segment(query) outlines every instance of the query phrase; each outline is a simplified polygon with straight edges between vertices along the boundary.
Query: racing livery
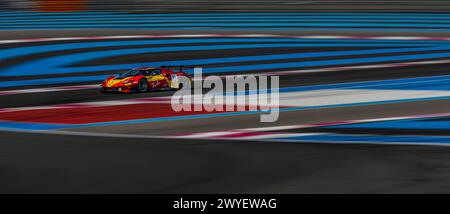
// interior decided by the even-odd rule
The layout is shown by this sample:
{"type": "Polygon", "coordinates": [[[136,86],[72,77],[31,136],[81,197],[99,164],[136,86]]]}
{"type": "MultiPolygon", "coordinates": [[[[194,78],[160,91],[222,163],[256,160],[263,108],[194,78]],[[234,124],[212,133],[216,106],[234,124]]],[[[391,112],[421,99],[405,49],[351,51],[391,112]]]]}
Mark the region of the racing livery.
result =
{"type": "Polygon", "coordinates": [[[116,76],[111,76],[101,83],[101,91],[106,92],[146,92],[150,90],[161,89],[179,89],[183,87],[183,84],[178,81],[178,76],[184,76],[190,79],[189,85],[192,80],[190,75],[182,71],[183,68],[192,68],[195,66],[163,66],[159,67],[144,67],[134,68],[124,73],[120,74],[116,76]],[[178,70],[174,70],[174,68],[178,68],[178,70]]]}

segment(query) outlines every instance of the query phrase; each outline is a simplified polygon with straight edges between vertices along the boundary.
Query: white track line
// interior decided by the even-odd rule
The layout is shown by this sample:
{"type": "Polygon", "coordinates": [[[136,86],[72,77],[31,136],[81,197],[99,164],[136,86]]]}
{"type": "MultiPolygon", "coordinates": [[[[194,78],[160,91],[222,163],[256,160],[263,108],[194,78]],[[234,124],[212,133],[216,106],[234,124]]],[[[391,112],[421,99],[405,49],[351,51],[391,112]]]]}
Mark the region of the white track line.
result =
{"type": "MultiPolygon", "coordinates": [[[[276,107],[280,106],[285,107],[314,107],[334,105],[340,105],[361,103],[387,101],[441,97],[450,97],[450,91],[420,90],[396,90],[364,89],[321,89],[317,90],[283,92],[279,94],[279,103],[263,105],[265,107],[276,107]]],[[[60,109],[79,108],[104,107],[125,105],[148,104],[171,104],[173,99],[178,100],[178,96],[165,96],[161,97],[157,97],[137,98],[112,100],[96,101],[37,106],[4,108],[0,108],[1,113],[17,111],[38,110],[60,109]]],[[[215,103],[205,102],[201,96],[193,95],[187,101],[192,105],[215,105],[224,106],[226,103],[223,96],[217,95],[223,99],[218,99],[215,103]]],[[[258,103],[258,96],[253,94],[249,96],[245,95],[241,95],[235,96],[244,98],[247,102],[248,106],[257,108],[255,104],[258,103]]]]}
{"type": "Polygon", "coordinates": [[[245,140],[256,140],[267,139],[275,137],[286,136],[318,135],[323,133],[272,133],[269,131],[275,131],[295,129],[312,128],[329,126],[336,125],[344,125],[362,123],[376,122],[387,121],[399,120],[412,119],[417,119],[435,117],[441,117],[450,116],[450,113],[440,113],[438,114],[430,114],[418,115],[395,117],[376,118],[355,120],[340,121],[336,121],[323,123],[319,123],[296,125],[277,126],[267,127],[248,128],[231,130],[210,132],[201,133],[194,133],[176,136],[176,138],[191,138],[206,139],[245,140]],[[252,136],[229,136],[235,134],[240,134],[244,134],[259,133],[259,134],[252,136]],[[262,134],[259,132],[267,132],[267,134],[262,134]]]}
{"type": "Polygon", "coordinates": [[[99,101],[79,103],[71,103],[51,105],[24,107],[1,108],[0,109],[0,113],[19,111],[36,110],[62,109],[86,107],[98,107],[113,106],[122,105],[143,104],[166,103],[170,104],[170,97],[157,97],[153,98],[145,98],[125,99],[121,100],[103,101],[99,101]]]}
{"type": "Polygon", "coordinates": [[[320,135],[327,134],[325,133],[274,133],[270,134],[258,135],[252,136],[236,137],[232,137],[222,136],[216,137],[213,139],[221,139],[223,138],[233,140],[231,139],[246,140],[261,140],[277,138],[297,137],[302,136],[320,135]]]}
{"type": "MultiPolygon", "coordinates": [[[[184,135],[178,135],[183,137],[181,138],[191,138],[195,139],[202,138],[208,138],[218,136],[224,136],[229,135],[242,133],[238,131],[219,131],[217,132],[209,132],[199,133],[184,135]]],[[[174,138],[178,138],[178,136],[174,136],[174,138]]]]}
{"type": "MultiPolygon", "coordinates": [[[[84,132],[73,131],[53,130],[32,130],[10,129],[1,129],[4,131],[17,132],[22,133],[45,134],[86,137],[94,137],[117,138],[121,138],[152,139],[176,139],[183,140],[179,137],[167,136],[157,136],[129,134],[102,133],[84,132]]],[[[388,142],[390,143],[382,142],[369,142],[365,141],[357,142],[328,141],[315,142],[306,141],[302,142],[309,143],[319,143],[324,144],[328,143],[335,144],[368,144],[391,145],[413,145],[436,146],[450,146],[450,144],[442,143],[435,143],[401,142],[388,142]]],[[[276,140],[256,138],[247,138],[246,140],[255,140],[265,142],[288,142],[298,143],[303,141],[298,140],[278,139],[276,140]]],[[[326,133],[303,133],[301,134],[296,134],[295,136],[303,135],[303,136],[307,135],[322,134],[328,134],[326,133]]],[[[222,138],[214,140],[244,140],[246,139],[227,139],[222,138]]],[[[282,136],[278,135],[274,137],[282,136]]],[[[219,142],[215,141],[213,142],[219,142]]]]}
{"type": "Polygon", "coordinates": [[[28,89],[12,90],[0,91],[0,96],[3,95],[25,94],[28,93],[36,93],[53,92],[62,91],[81,90],[90,89],[99,88],[99,85],[97,84],[93,84],[95,85],[80,85],[64,86],[54,87],[36,88],[28,89]]]}
{"type": "Polygon", "coordinates": [[[212,37],[260,37],[287,38],[310,39],[356,39],[379,40],[420,40],[443,41],[450,41],[450,37],[428,37],[406,36],[397,36],[393,37],[383,36],[356,36],[334,35],[314,35],[308,36],[288,35],[266,34],[172,34],[168,35],[131,35],[109,36],[96,36],[74,37],[43,38],[20,39],[8,40],[0,40],[0,44],[27,43],[40,42],[61,41],[84,40],[95,40],[118,39],[134,39],[157,38],[174,38],[178,37],[187,38],[212,37]]]}

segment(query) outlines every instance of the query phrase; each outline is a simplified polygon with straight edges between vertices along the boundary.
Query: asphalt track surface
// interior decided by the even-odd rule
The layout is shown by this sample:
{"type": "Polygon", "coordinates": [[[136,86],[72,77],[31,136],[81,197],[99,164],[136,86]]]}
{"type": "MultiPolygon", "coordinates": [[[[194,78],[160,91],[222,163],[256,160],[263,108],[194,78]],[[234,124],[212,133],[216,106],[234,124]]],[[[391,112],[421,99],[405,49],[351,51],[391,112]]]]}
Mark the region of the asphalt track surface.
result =
{"type": "MultiPolygon", "coordinates": [[[[208,75],[247,74],[262,72],[279,72],[342,67],[443,60],[448,59],[445,40],[418,40],[410,39],[372,40],[367,38],[342,40],[329,38],[316,41],[288,39],[288,35],[392,36],[410,37],[424,36],[437,38],[448,37],[444,27],[433,33],[420,30],[425,26],[417,25],[407,31],[362,30],[322,30],[316,31],[284,29],[275,31],[262,25],[256,34],[270,34],[285,35],[286,41],[273,41],[278,38],[263,37],[266,41],[241,36],[242,41],[231,41],[226,36],[215,38],[184,38],[186,44],[130,44],[154,39],[98,39],[16,43],[2,44],[1,91],[22,90],[19,94],[0,95],[1,111],[0,151],[2,159],[0,167],[0,193],[7,193],[445,193],[449,192],[449,159],[448,136],[448,110],[450,106],[447,80],[448,62],[310,72],[280,75],[280,87],[301,101],[287,99],[290,106],[280,113],[280,119],[274,123],[259,123],[259,114],[234,114],[206,117],[195,115],[154,117],[144,114],[153,103],[141,110],[130,104],[107,109],[97,106],[84,107],[73,104],[88,103],[99,106],[105,102],[170,96],[174,91],[153,92],[146,94],[100,94],[96,88],[43,92],[32,92],[42,88],[98,84],[97,76],[113,73],[131,64],[194,60],[204,61],[205,71],[217,69],[208,75]],[[229,49],[207,50],[201,49],[188,52],[134,53],[135,49],[192,46],[205,46],[210,45],[287,44],[292,47],[272,46],[245,49],[238,45],[229,49]],[[111,51],[121,55],[96,58],[90,52],[111,51]],[[295,55],[290,59],[285,54],[300,54],[305,52],[320,54],[316,57],[295,55]],[[63,56],[78,53],[88,53],[83,60],[63,56]],[[7,112],[22,107],[43,107],[38,110],[7,112]],[[46,107],[69,104],[73,107],[54,110],[46,107]],[[70,45],[67,49],[45,51],[58,45],[70,45]],[[36,46],[35,53],[15,51],[36,46]],[[54,129],[40,124],[67,124],[54,129]],[[90,45],[101,42],[117,42],[121,45],[111,43],[94,47],[90,45]],[[354,122],[377,118],[378,122],[364,123],[354,122]],[[268,55],[272,58],[258,61],[254,58],[268,55]],[[347,51],[345,55],[329,55],[337,51],[347,51]],[[275,64],[277,69],[257,66],[275,64]],[[46,85],[30,84],[32,80],[40,83],[47,81],[46,85]],[[108,121],[118,115],[129,117],[108,121]],[[68,78],[85,78],[73,83],[68,78]],[[134,110],[141,115],[131,117],[134,110]],[[320,64],[304,65],[321,60],[320,64]],[[268,129],[256,132],[255,127],[268,129]],[[210,64],[206,63],[211,58],[217,59],[210,64]],[[80,43],[90,43],[81,49],[80,43]],[[404,139],[390,143],[390,139],[404,139]],[[208,41],[219,38],[225,41],[208,41]],[[128,48],[134,51],[121,53],[128,48]],[[98,120],[110,122],[98,124],[98,120]],[[229,67],[236,70],[226,72],[229,67]],[[373,52],[382,49],[390,51],[373,52]]],[[[61,29],[24,31],[15,29],[1,31],[1,40],[86,36],[211,34],[242,35],[256,32],[251,30],[219,30],[209,29],[165,30],[135,30],[131,29],[79,30],[61,29]]],[[[163,115],[168,110],[154,110],[163,115]]],[[[162,38],[162,42],[178,38],[162,38]]],[[[441,13],[443,21],[450,21],[441,13]]]]}

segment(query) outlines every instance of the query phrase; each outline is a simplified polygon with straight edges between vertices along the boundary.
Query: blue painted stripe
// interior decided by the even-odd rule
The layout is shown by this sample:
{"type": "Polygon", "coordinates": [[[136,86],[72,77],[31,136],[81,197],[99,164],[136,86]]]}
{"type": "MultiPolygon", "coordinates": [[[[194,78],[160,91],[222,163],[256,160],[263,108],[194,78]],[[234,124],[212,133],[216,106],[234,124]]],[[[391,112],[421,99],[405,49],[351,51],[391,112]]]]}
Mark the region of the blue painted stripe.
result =
{"type": "MultiPolygon", "coordinates": [[[[370,81],[356,82],[346,83],[330,84],[307,86],[289,87],[280,89],[280,92],[288,92],[307,91],[312,90],[335,89],[401,89],[405,90],[410,89],[419,90],[424,89],[422,86],[431,83],[436,86],[436,88],[432,87],[431,90],[436,90],[434,89],[443,90],[441,89],[449,90],[450,80],[450,75],[444,75],[440,76],[423,77],[405,78],[388,80],[370,81]]],[[[425,89],[430,90],[427,86],[425,89]]]]}
{"type": "Polygon", "coordinates": [[[299,41],[298,39],[282,38],[213,38],[191,39],[187,38],[185,39],[151,39],[132,41],[118,41],[96,42],[88,42],[72,43],[49,45],[40,45],[36,46],[26,47],[13,48],[4,50],[0,50],[0,55],[2,59],[10,59],[10,58],[35,54],[51,52],[69,50],[73,50],[87,48],[110,47],[132,46],[145,45],[151,45],[184,44],[195,43],[199,44],[210,43],[217,43],[260,42],[290,42],[299,41]]]}
{"type": "Polygon", "coordinates": [[[270,139],[276,141],[284,141],[315,142],[322,142],[345,143],[379,143],[416,143],[433,144],[437,143],[442,144],[450,144],[450,136],[410,136],[406,135],[402,136],[389,136],[367,135],[355,135],[333,134],[324,134],[320,135],[298,136],[270,139]]]}
{"type": "Polygon", "coordinates": [[[0,120],[0,130],[46,130],[59,129],[73,127],[72,125],[57,124],[41,123],[23,122],[3,121],[0,120]]]}
{"type": "MultiPolygon", "coordinates": [[[[282,88],[281,92],[310,91],[311,90],[336,89],[398,89],[407,90],[411,89],[418,90],[423,90],[424,88],[420,87],[422,84],[431,83],[438,86],[441,91],[443,87],[448,91],[448,87],[445,86],[450,83],[450,76],[444,76],[422,77],[413,78],[409,78],[389,80],[374,81],[356,82],[349,83],[329,84],[321,85],[305,86],[282,88]]],[[[436,88],[432,88],[433,91],[436,88]]],[[[425,88],[429,90],[429,88],[425,88]]]]}
{"type": "Polygon", "coordinates": [[[281,26],[344,26],[385,27],[448,27],[450,20],[425,20],[421,21],[417,20],[365,20],[338,20],[334,19],[330,20],[322,20],[300,19],[296,20],[288,19],[235,19],[215,19],[205,18],[205,20],[189,19],[160,19],[156,20],[128,19],[119,18],[117,19],[106,20],[96,19],[85,19],[81,20],[65,19],[33,20],[15,20],[9,21],[0,19],[0,24],[3,26],[26,25],[38,25],[59,26],[63,24],[76,24],[76,26],[84,24],[91,24],[101,26],[108,24],[133,24],[141,26],[148,26],[152,25],[159,26],[163,25],[170,26],[186,26],[197,26],[201,25],[216,26],[224,25],[229,26],[274,26],[272,25],[281,26]]]}
{"type": "MultiPolygon", "coordinates": [[[[446,47],[417,48],[374,49],[366,50],[338,51],[316,52],[307,52],[284,54],[258,55],[250,56],[234,57],[212,58],[201,59],[183,60],[162,61],[158,61],[143,63],[137,63],[114,65],[109,65],[101,66],[101,70],[126,69],[132,67],[144,66],[149,64],[154,65],[181,64],[191,64],[204,65],[224,63],[256,62],[259,61],[276,60],[299,59],[310,58],[325,57],[350,56],[368,54],[400,53],[405,52],[434,51],[432,50],[450,50],[450,46],[446,47]]],[[[100,69],[98,66],[84,66],[82,67],[76,67],[76,70],[80,72],[93,71],[100,69]]],[[[59,72],[64,73],[68,73],[75,68],[66,68],[64,69],[59,69],[59,72]]]]}
{"type": "MultiPolygon", "coordinates": [[[[279,92],[292,92],[327,89],[391,89],[414,90],[450,90],[450,76],[444,76],[423,77],[413,78],[409,78],[389,80],[357,82],[350,83],[328,84],[322,85],[304,86],[281,88],[279,92]],[[429,87],[420,87],[422,84],[431,83],[429,87]]],[[[6,81],[1,82],[1,87],[31,86],[36,85],[60,84],[67,83],[76,83],[92,81],[100,81],[105,79],[108,75],[94,75],[92,76],[80,76],[70,77],[48,78],[28,80],[6,81]]],[[[246,92],[250,94],[255,92],[246,92]]]]}
{"type": "MultiPolygon", "coordinates": [[[[332,31],[372,31],[376,32],[380,31],[387,32],[417,32],[418,29],[422,32],[450,32],[450,30],[446,29],[439,28],[365,28],[361,27],[355,28],[350,28],[316,27],[303,28],[299,27],[256,27],[250,29],[253,31],[265,31],[269,30],[276,31],[284,30],[307,31],[317,30],[332,31]]],[[[88,25],[84,26],[73,26],[67,25],[59,27],[50,26],[38,27],[34,26],[18,27],[17,26],[5,28],[0,26],[0,30],[43,30],[66,29],[70,29],[74,30],[79,29],[117,29],[140,30],[144,29],[155,30],[173,30],[175,27],[144,27],[132,25],[126,26],[118,26],[114,25],[102,27],[93,27],[88,25]]],[[[243,30],[249,30],[249,27],[225,27],[227,28],[210,26],[208,27],[187,27],[177,27],[177,30],[215,30],[220,31],[243,30]]]]}
{"type": "Polygon", "coordinates": [[[16,18],[13,20],[5,20],[0,18],[0,24],[53,24],[57,21],[59,24],[66,23],[64,24],[75,23],[127,23],[131,22],[136,23],[208,23],[212,22],[217,23],[217,22],[248,23],[257,23],[261,22],[266,23],[279,23],[300,22],[323,23],[336,23],[334,22],[343,23],[450,23],[450,19],[375,19],[362,19],[356,18],[350,19],[328,18],[314,18],[273,17],[269,18],[253,17],[184,17],[181,18],[177,17],[172,17],[144,19],[141,17],[116,17],[94,18],[82,18],[78,19],[68,18],[51,17],[51,18],[32,19],[26,18],[16,18]]]}
{"type": "Polygon", "coordinates": [[[314,46],[315,44],[320,45],[325,43],[330,45],[337,44],[351,44],[356,43],[373,44],[377,44],[380,46],[397,46],[397,44],[402,44],[401,46],[409,45],[407,46],[435,46],[447,44],[450,44],[448,41],[416,41],[394,40],[356,40],[322,39],[306,39],[284,38],[210,38],[192,39],[187,38],[183,39],[149,39],[133,41],[121,41],[93,42],[70,43],[50,45],[42,45],[27,47],[12,48],[3,50],[0,50],[0,56],[3,60],[21,56],[57,51],[72,50],[87,48],[110,47],[132,46],[141,45],[157,45],[180,44],[199,43],[197,44],[216,43],[228,43],[251,42],[284,42],[311,43],[310,45],[314,46]]]}
{"type": "MultiPolygon", "coordinates": [[[[391,89],[414,90],[450,90],[450,75],[442,75],[444,76],[421,77],[386,80],[344,83],[330,84],[307,86],[302,86],[281,88],[279,92],[293,92],[314,90],[333,89],[391,89]]],[[[55,84],[70,83],[74,83],[86,81],[100,81],[110,75],[95,75],[93,76],[78,76],[72,77],[50,78],[28,80],[6,81],[1,82],[1,87],[12,87],[21,86],[40,85],[55,84]]],[[[250,94],[255,92],[246,92],[250,94]]]]}
{"type": "MultiPolygon", "coordinates": [[[[8,27],[15,28],[23,28],[27,27],[34,28],[40,27],[47,28],[45,27],[74,28],[80,28],[87,27],[91,28],[112,27],[122,28],[125,27],[141,27],[145,28],[154,27],[167,27],[165,28],[174,27],[373,27],[392,28],[399,27],[422,28],[437,28],[446,29],[450,28],[450,24],[403,24],[395,23],[397,24],[387,23],[382,24],[366,23],[210,23],[185,23],[187,24],[171,23],[158,24],[150,23],[135,23],[125,24],[91,23],[81,24],[81,23],[66,25],[68,24],[62,24],[58,22],[54,22],[53,24],[42,24],[42,26],[38,26],[38,23],[31,23],[28,25],[24,25],[20,26],[13,24],[8,27]]],[[[3,30],[9,26],[2,25],[3,30]]]]}
{"type": "Polygon", "coordinates": [[[280,112],[289,111],[298,111],[302,110],[319,109],[333,108],[344,107],[364,106],[371,105],[379,105],[386,104],[403,103],[410,102],[425,101],[442,100],[446,100],[450,99],[450,96],[440,96],[442,97],[437,97],[419,98],[407,99],[399,98],[395,100],[378,101],[374,102],[365,102],[355,103],[343,104],[327,105],[321,106],[301,107],[294,107],[284,108],[280,109],[280,112]]]}
{"type": "MultiPolygon", "coordinates": [[[[92,60],[93,57],[110,57],[110,54],[115,55],[121,55],[121,51],[127,51],[127,49],[111,51],[107,51],[106,56],[104,52],[88,53],[83,53],[81,57],[74,56],[75,54],[48,58],[30,62],[10,67],[0,71],[0,76],[15,75],[29,75],[49,73],[71,73],[78,72],[101,71],[124,69],[128,69],[132,67],[151,65],[180,64],[195,64],[204,65],[224,63],[253,62],[271,60],[300,59],[305,58],[343,56],[370,54],[395,53],[402,52],[444,50],[450,50],[450,46],[443,46],[441,47],[417,48],[376,49],[368,50],[340,51],[314,52],[285,54],[259,55],[255,56],[231,57],[202,59],[186,60],[160,61],[114,65],[89,66],[71,67],[63,68],[71,64],[80,63],[80,60],[92,60]],[[39,67],[44,70],[30,70],[34,67],[39,67]],[[53,68],[48,68],[49,64],[53,68]],[[19,71],[28,71],[26,73],[19,71]]],[[[205,69],[205,73],[223,72],[234,71],[229,67],[217,67],[205,69]]],[[[329,60],[324,60],[320,61],[315,61],[294,63],[301,67],[312,66],[308,64],[326,65],[329,60]]],[[[392,56],[383,61],[389,61],[396,60],[397,56],[392,56]]],[[[265,64],[258,64],[256,69],[262,69],[265,64]]],[[[264,47],[269,45],[262,44],[253,46],[264,47]]],[[[141,51],[145,49],[132,49],[135,50],[141,51]]],[[[171,50],[175,50],[183,47],[178,47],[171,50]]],[[[369,61],[371,58],[363,58],[369,61]]],[[[337,64],[347,64],[345,62],[337,64]]],[[[338,62],[341,60],[332,60],[338,62]]]]}
{"type": "MultiPolygon", "coordinates": [[[[394,90],[398,89],[401,90],[439,90],[441,91],[446,90],[450,90],[450,75],[444,75],[442,76],[420,77],[383,80],[372,81],[352,82],[319,85],[303,86],[288,87],[280,88],[279,91],[281,93],[292,92],[296,92],[318,90],[327,90],[332,89],[336,90],[357,89],[364,89],[375,90],[379,89],[394,90]]],[[[261,93],[261,91],[251,90],[253,91],[244,91],[236,93],[238,95],[247,95],[252,94],[261,93]]],[[[269,93],[272,91],[270,89],[266,91],[269,93]]]]}
{"type": "Polygon", "coordinates": [[[233,72],[251,71],[264,70],[271,70],[299,68],[309,67],[316,66],[330,66],[343,65],[363,63],[382,63],[399,60],[403,61],[416,60],[432,59],[437,58],[449,57],[450,53],[432,53],[428,54],[416,54],[412,55],[390,56],[377,57],[355,58],[346,59],[326,60],[322,60],[303,62],[276,63],[268,64],[249,65],[237,66],[232,66],[212,68],[205,69],[203,73],[233,72]]]}
{"type": "MultiPolygon", "coordinates": [[[[93,27],[132,27],[137,24],[127,25],[103,25],[100,20],[103,19],[116,19],[114,23],[126,22],[130,19],[140,19],[134,22],[152,22],[168,20],[178,21],[173,24],[167,23],[160,25],[155,24],[151,25],[140,25],[144,27],[178,27],[182,27],[179,22],[191,22],[189,27],[194,27],[192,24],[193,19],[205,20],[216,19],[216,24],[215,26],[231,26],[223,23],[217,23],[217,22],[233,20],[235,22],[232,26],[241,26],[245,27],[252,26],[262,26],[266,27],[275,26],[330,26],[393,27],[446,27],[450,17],[446,14],[412,13],[331,13],[327,12],[321,13],[200,13],[158,14],[130,14],[118,12],[86,12],[82,13],[0,13],[0,19],[4,26],[13,25],[17,29],[19,23],[31,23],[34,25],[27,28],[36,28],[38,24],[44,24],[49,21],[57,19],[72,19],[63,26],[61,21],[53,21],[49,27],[68,28],[78,28],[87,27],[83,25],[79,23],[88,23],[93,27]],[[239,23],[254,19],[259,22],[266,19],[266,23],[239,23]],[[300,20],[307,21],[307,23],[285,23],[291,20],[293,21],[300,20]],[[271,23],[267,21],[274,21],[276,20],[284,20],[284,23],[271,23]],[[76,25],[67,26],[68,23],[75,23],[76,25]],[[420,22],[426,22],[429,24],[421,24],[420,22]],[[408,24],[407,23],[418,22],[420,23],[408,24]],[[324,24],[320,21],[328,21],[324,24]],[[434,21],[434,25],[429,23],[434,21]],[[350,23],[356,21],[359,23],[350,23]],[[142,20],[147,18],[150,20],[142,20]]],[[[204,27],[208,27],[207,23],[199,23],[195,26],[204,27]]]]}
{"type": "Polygon", "coordinates": [[[352,124],[346,125],[330,126],[330,128],[369,128],[390,129],[409,129],[442,130],[450,130],[450,121],[431,121],[409,120],[401,120],[399,121],[388,121],[369,123],[352,124]]]}
{"type": "MultiPolygon", "coordinates": [[[[67,66],[78,62],[95,59],[116,56],[131,54],[154,53],[184,51],[207,50],[221,50],[247,48],[291,47],[331,47],[329,46],[338,47],[379,46],[376,44],[337,44],[333,45],[327,44],[244,44],[240,45],[220,45],[198,46],[188,46],[168,47],[148,48],[126,49],[117,50],[99,51],[84,53],[69,54],[61,56],[53,57],[37,60],[6,68],[1,71],[0,76],[32,75],[59,73],[71,73],[80,72],[81,68],[63,69],[58,67],[67,66]]],[[[337,65],[356,63],[382,62],[396,60],[408,60],[425,59],[450,56],[450,53],[435,53],[433,54],[420,54],[405,56],[373,57],[352,59],[332,60],[324,60],[305,62],[277,63],[239,66],[233,66],[214,68],[210,68],[204,71],[205,73],[226,72],[232,72],[253,70],[266,69],[277,69],[299,67],[337,65]]],[[[445,50],[450,48],[448,46],[434,48],[430,46],[429,50],[445,50]]],[[[106,70],[105,66],[97,66],[98,71],[102,70],[106,70]]],[[[119,65],[113,67],[119,68],[119,65]]]]}

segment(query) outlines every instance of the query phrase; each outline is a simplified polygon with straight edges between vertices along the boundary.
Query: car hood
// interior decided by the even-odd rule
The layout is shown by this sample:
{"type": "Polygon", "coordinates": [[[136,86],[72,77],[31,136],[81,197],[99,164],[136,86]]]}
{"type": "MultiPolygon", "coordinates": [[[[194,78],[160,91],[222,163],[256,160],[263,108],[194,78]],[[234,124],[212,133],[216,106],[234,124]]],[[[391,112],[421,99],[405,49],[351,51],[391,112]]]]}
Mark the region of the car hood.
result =
{"type": "Polygon", "coordinates": [[[130,79],[132,79],[132,77],[128,77],[124,78],[113,78],[109,79],[106,83],[106,87],[112,87],[117,84],[122,82],[123,81],[130,79]]]}

